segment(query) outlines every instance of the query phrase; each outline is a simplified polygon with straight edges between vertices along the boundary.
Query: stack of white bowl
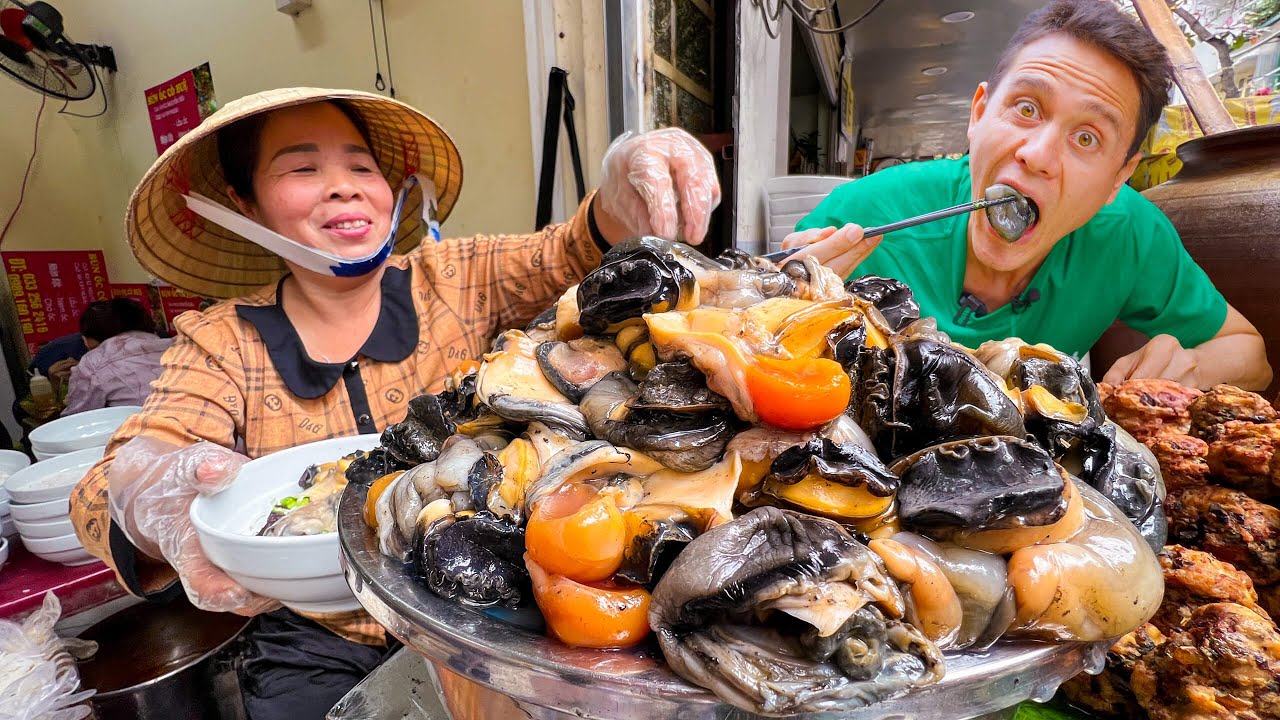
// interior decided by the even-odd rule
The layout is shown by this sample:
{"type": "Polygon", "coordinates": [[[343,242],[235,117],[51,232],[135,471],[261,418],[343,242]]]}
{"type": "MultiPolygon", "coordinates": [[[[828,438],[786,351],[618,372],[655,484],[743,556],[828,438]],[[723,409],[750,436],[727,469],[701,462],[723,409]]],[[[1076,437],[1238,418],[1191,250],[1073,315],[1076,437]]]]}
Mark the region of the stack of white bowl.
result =
{"type": "Polygon", "coordinates": [[[4,484],[10,498],[10,510],[18,533],[25,547],[34,554],[48,561],[69,565],[80,565],[97,560],[85,550],[76,536],[69,515],[69,497],[73,488],[104,455],[104,447],[92,447],[62,455],[33,464],[13,474],[4,484]]]}
{"type": "Polygon", "coordinates": [[[118,427],[127,419],[142,409],[137,406],[119,406],[88,411],[53,420],[34,429],[29,436],[34,456],[38,462],[79,450],[105,446],[118,427]]]}
{"type": "MultiPolygon", "coordinates": [[[[12,450],[0,450],[0,538],[7,538],[17,535],[17,529],[11,516],[10,507],[10,498],[4,484],[8,477],[31,464],[28,456],[23,453],[12,450]]],[[[7,545],[5,552],[7,557],[7,545]]]]}

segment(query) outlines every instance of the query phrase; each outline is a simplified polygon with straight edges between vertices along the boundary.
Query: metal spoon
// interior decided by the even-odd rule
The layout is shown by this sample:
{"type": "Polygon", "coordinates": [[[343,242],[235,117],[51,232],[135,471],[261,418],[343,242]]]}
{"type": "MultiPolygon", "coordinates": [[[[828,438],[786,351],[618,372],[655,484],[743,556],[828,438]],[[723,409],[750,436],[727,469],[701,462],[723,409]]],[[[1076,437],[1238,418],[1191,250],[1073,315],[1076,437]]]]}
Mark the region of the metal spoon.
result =
{"type": "MultiPolygon", "coordinates": [[[[1037,219],[1038,213],[1034,203],[1012,187],[999,183],[986,189],[983,199],[924,214],[894,223],[864,229],[863,238],[875,237],[895,231],[978,210],[985,210],[989,221],[997,233],[1010,244],[1017,241],[1037,219]]],[[[805,246],[801,246],[764,255],[766,259],[776,262],[783,260],[805,246]]]]}

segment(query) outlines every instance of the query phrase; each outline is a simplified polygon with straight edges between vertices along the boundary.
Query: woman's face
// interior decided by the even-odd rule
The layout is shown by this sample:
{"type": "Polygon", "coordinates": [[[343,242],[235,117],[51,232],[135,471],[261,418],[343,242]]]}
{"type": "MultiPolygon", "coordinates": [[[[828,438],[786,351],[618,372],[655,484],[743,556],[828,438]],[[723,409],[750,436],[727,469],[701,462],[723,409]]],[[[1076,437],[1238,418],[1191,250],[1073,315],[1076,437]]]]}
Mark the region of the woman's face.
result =
{"type": "Polygon", "coordinates": [[[254,199],[246,201],[230,193],[245,215],[264,226],[301,244],[342,257],[354,258],[369,255],[380,248],[389,231],[394,201],[390,186],[375,163],[373,155],[356,127],[338,107],[324,101],[274,111],[269,115],[261,131],[258,155],[253,174],[254,199]]]}

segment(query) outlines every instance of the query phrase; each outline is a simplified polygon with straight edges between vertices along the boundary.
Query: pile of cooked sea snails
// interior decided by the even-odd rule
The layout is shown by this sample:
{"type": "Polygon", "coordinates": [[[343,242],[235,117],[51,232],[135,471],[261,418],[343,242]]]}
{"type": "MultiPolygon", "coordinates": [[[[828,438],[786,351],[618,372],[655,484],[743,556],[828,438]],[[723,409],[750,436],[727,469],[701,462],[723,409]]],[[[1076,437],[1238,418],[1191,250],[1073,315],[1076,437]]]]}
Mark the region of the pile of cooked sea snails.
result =
{"type": "Polygon", "coordinates": [[[1076,361],[1045,346],[1005,340],[970,351],[953,344],[920,311],[907,286],[871,275],[847,283],[811,258],[776,264],[732,250],[714,261],[681,244],[641,236],[614,247],[598,267],[524,330],[505,331],[482,361],[456,369],[443,392],[412,399],[407,419],[385,430],[380,448],[350,464],[349,480],[370,485],[364,514],[384,554],[405,561],[435,594],[474,606],[537,604],[550,634],[569,646],[630,647],[653,635],[673,671],[741,709],[772,715],[833,710],[877,702],[938,681],[945,672],[944,651],[981,650],[1007,637],[1061,641],[1114,639],[1142,625],[1160,605],[1163,583],[1155,553],[1166,540],[1162,481],[1151,453],[1105,417],[1094,383],[1076,361]]]}

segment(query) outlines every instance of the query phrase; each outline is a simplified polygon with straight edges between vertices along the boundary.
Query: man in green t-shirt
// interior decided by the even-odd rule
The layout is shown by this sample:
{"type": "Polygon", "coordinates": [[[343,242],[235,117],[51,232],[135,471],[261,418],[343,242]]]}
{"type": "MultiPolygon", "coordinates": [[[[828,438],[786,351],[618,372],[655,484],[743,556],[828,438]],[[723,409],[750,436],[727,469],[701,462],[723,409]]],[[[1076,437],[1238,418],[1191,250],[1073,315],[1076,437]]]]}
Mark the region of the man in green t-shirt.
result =
{"type": "Polygon", "coordinates": [[[1228,304],[1186,252],[1169,219],[1125,183],[1140,159],[1138,147],[1168,98],[1171,72],[1166,52],[1141,26],[1109,3],[1096,0],[1056,0],[1028,16],[1000,58],[989,81],[978,86],[972,101],[969,128],[970,154],[962,159],[912,163],[890,168],[839,187],[784,240],[784,247],[808,245],[795,256],[813,255],[844,276],[871,274],[895,278],[911,286],[924,315],[933,316],[954,341],[973,348],[985,340],[1018,337],[1082,357],[1117,317],[1152,338],[1142,349],[1117,361],[1103,378],[1111,383],[1137,377],[1161,377],[1203,388],[1223,382],[1260,390],[1272,378],[1262,339],[1252,324],[1228,304]],[[1011,245],[994,232],[982,211],[863,240],[861,226],[880,225],[982,197],[985,189],[998,182],[1014,187],[1037,204],[1040,220],[1011,245]]]}

